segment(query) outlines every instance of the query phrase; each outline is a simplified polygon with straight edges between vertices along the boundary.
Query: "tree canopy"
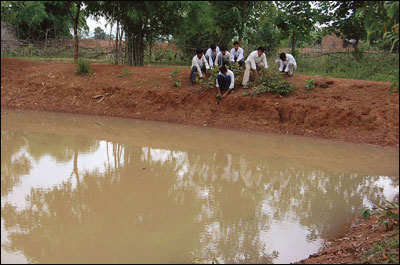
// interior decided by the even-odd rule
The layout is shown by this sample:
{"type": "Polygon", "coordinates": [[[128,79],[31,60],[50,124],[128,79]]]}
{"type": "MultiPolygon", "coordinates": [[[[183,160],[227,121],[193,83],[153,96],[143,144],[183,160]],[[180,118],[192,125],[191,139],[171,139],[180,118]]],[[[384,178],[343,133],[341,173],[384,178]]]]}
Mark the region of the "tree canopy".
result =
{"type": "MultiPolygon", "coordinates": [[[[126,44],[125,55],[127,65],[144,65],[144,49],[158,41],[173,41],[188,55],[193,54],[196,48],[207,49],[212,43],[229,46],[236,40],[250,48],[264,46],[269,50],[276,48],[281,40],[290,40],[293,54],[296,54],[296,48],[302,43],[312,42],[316,38],[321,38],[321,25],[326,26],[325,33],[333,33],[344,38],[353,39],[356,52],[360,41],[368,41],[372,44],[386,43],[394,50],[398,49],[398,22],[399,18],[398,1],[278,1],[272,2],[264,1],[114,1],[1,1],[2,20],[18,28],[17,32],[19,39],[42,41],[51,38],[71,38],[72,29],[75,41],[75,60],[78,55],[78,43],[81,30],[87,28],[86,19],[89,15],[97,18],[104,17],[109,24],[117,24],[116,49],[121,46],[121,39],[123,35],[126,44]]],[[[103,40],[108,35],[99,27],[95,29],[94,38],[103,40]]]]}

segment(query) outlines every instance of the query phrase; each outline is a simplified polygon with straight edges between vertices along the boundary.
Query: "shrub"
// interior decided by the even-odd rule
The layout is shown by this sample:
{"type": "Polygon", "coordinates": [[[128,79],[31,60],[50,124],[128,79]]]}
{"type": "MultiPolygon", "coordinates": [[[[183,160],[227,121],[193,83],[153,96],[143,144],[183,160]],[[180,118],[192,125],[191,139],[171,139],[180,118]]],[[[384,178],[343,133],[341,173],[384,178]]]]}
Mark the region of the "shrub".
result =
{"type": "Polygon", "coordinates": [[[170,77],[173,81],[173,85],[179,87],[181,87],[181,79],[179,78],[177,78],[177,76],[179,72],[177,68],[176,67],[174,71],[170,73],[170,77]]]}
{"type": "Polygon", "coordinates": [[[287,95],[294,91],[294,87],[289,83],[284,80],[279,72],[274,72],[263,69],[261,72],[260,78],[254,82],[255,86],[248,92],[247,91],[246,95],[256,95],[263,94],[267,92],[269,92],[281,95],[287,95]]]}
{"type": "Polygon", "coordinates": [[[81,75],[85,75],[90,74],[90,62],[85,60],[81,58],[79,58],[77,63],[78,67],[76,74],[81,75]]]}
{"type": "Polygon", "coordinates": [[[311,78],[307,80],[306,79],[306,83],[305,86],[307,91],[311,91],[315,86],[314,80],[315,79],[311,78]]]}
{"type": "Polygon", "coordinates": [[[119,76],[120,77],[131,75],[131,74],[127,68],[124,68],[122,72],[119,76]]]}
{"type": "Polygon", "coordinates": [[[240,81],[242,70],[242,66],[241,68],[239,64],[232,64],[228,66],[228,70],[229,69],[234,73],[235,79],[235,86],[240,84],[241,80],[240,81]]]}
{"type": "Polygon", "coordinates": [[[200,82],[199,83],[202,87],[206,89],[214,87],[219,71],[218,67],[213,67],[208,73],[209,76],[205,78],[201,79],[200,80],[197,76],[196,78],[196,82],[200,82]]]}

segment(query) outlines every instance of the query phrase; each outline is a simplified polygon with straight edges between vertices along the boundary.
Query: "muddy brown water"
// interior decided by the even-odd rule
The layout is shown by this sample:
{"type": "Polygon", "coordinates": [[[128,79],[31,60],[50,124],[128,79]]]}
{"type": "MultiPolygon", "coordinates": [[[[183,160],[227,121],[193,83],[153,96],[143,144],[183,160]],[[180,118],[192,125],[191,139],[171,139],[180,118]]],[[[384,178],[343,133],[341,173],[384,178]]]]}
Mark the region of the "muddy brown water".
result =
{"type": "Polygon", "coordinates": [[[1,110],[1,263],[175,263],[210,262],[214,259],[221,263],[283,263],[294,262],[307,257],[323,246],[325,241],[342,235],[361,208],[374,205],[398,196],[399,184],[399,149],[286,136],[260,134],[141,121],[90,116],[21,111],[1,110]]]}

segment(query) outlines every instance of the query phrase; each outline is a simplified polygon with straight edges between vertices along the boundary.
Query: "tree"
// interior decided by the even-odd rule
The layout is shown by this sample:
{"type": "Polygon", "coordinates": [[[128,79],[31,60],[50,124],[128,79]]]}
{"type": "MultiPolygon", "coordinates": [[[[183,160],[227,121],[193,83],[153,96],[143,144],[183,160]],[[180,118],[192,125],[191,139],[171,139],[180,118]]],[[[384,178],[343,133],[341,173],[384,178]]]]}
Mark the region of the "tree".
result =
{"type": "Polygon", "coordinates": [[[280,38],[281,33],[279,29],[276,25],[276,23],[278,16],[278,12],[275,6],[272,2],[264,2],[264,6],[259,6],[254,12],[253,17],[258,19],[253,19],[252,23],[246,24],[248,25],[245,29],[244,34],[244,38],[251,47],[257,47],[262,46],[266,48],[268,52],[274,49],[278,46],[280,38]]]}
{"type": "Polygon", "coordinates": [[[182,22],[175,28],[173,35],[173,39],[185,54],[193,56],[196,48],[200,48],[205,49],[209,47],[211,43],[220,44],[221,40],[220,35],[221,37],[221,23],[217,23],[216,15],[210,2],[194,1],[187,3],[183,12],[182,22]]]}
{"type": "Polygon", "coordinates": [[[307,40],[310,38],[310,34],[315,26],[315,24],[318,20],[318,14],[316,10],[312,8],[310,2],[300,1],[279,1],[275,2],[277,6],[278,14],[277,26],[281,29],[284,37],[289,37],[290,35],[291,41],[292,53],[295,57],[296,51],[296,42],[301,41],[307,40]]]}
{"type": "Polygon", "coordinates": [[[235,34],[238,38],[239,44],[242,45],[243,39],[246,29],[252,26],[259,19],[259,15],[261,15],[265,10],[267,2],[251,1],[233,1],[229,2],[221,1],[216,1],[211,4],[216,8],[213,8],[217,14],[216,18],[218,23],[221,28],[221,33],[226,35],[226,39],[225,37],[224,40],[231,40],[235,34]]]}
{"type": "Polygon", "coordinates": [[[360,53],[358,45],[362,39],[366,39],[367,34],[365,29],[364,22],[365,18],[364,14],[360,13],[359,10],[364,6],[366,1],[330,1],[326,2],[320,1],[318,5],[322,14],[329,18],[330,22],[329,21],[330,27],[328,28],[328,32],[334,32],[338,37],[342,37],[351,40],[353,38],[354,42],[353,46],[355,50],[354,53],[354,57],[357,61],[360,57],[360,53]]]}
{"type": "Polygon", "coordinates": [[[94,39],[106,39],[106,34],[104,30],[100,27],[96,27],[94,30],[94,39]]]}
{"type": "Polygon", "coordinates": [[[75,40],[74,47],[74,62],[77,63],[78,59],[79,45],[78,30],[80,22],[80,20],[85,20],[84,16],[85,15],[81,14],[81,9],[83,5],[83,1],[63,1],[64,8],[66,9],[69,16],[73,23],[74,39],[75,40]]]}
{"type": "Polygon", "coordinates": [[[57,1],[1,1],[1,14],[2,20],[16,27],[16,31],[18,38],[30,41],[45,41],[46,44],[48,38],[71,37],[69,28],[72,28],[72,24],[68,17],[57,1]]]}

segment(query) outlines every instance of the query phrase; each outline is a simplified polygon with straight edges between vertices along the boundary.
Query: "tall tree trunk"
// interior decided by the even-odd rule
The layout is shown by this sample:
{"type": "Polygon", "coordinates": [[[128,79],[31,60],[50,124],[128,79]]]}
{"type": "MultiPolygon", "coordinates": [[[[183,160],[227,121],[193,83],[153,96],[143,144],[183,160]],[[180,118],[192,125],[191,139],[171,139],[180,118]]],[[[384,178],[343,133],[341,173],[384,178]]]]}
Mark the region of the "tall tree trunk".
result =
{"type": "Polygon", "coordinates": [[[115,53],[114,60],[115,58],[114,63],[117,64],[118,64],[119,60],[118,55],[118,46],[119,30],[119,21],[117,21],[116,37],[115,47],[115,51],[114,51],[115,53]]]}
{"type": "Polygon", "coordinates": [[[120,33],[119,44],[119,57],[121,62],[119,63],[123,64],[122,48],[122,44],[123,32],[123,28],[121,27],[120,31],[121,35],[120,33]]]}
{"type": "Polygon", "coordinates": [[[74,62],[77,63],[78,59],[79,46],[78,31],[77,26],[77,22],[74,26],[74,37],[75,41],[74,46],[74,62]]]}
{"type": "Polygon", "coordinates": [[[128,60],[127,64],[133,66],[131,65],[138,66],[143,66],[144,64],[144,52],[143,54],[144,49],[144,45],[143,36],[141,32],[137,32],[136,34],[131,32],[126,32],[126,35],[128,44],[128,60]]]}
{"type": "Polygon", "coordinates": [[[74,44],[74,62],[77,63],[78,57],[79,48],[78,29],[79,17],[82,3],[81,1],[75,2],[76,4],[76,8],[77,8],[75,16],[73,16],[69,7],[67,4],[69,2],[65,1],[64,2],[64,6],[67,10],[69,15],[73,22],[74,36],[75,43],[74,44]]]}

